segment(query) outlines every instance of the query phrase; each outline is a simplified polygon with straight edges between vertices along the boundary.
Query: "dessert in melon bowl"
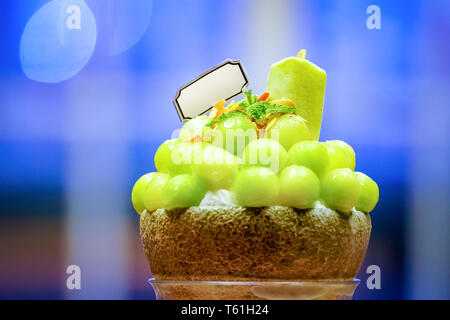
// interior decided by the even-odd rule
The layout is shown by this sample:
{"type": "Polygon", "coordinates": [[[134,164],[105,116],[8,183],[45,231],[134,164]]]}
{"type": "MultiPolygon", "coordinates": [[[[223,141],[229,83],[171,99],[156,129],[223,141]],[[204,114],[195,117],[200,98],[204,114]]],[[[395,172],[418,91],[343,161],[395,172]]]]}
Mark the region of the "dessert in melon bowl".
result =
{"type": "Polygon", "coordinates": [[[326,77],[325,71],[307,60],[303,49],[297,56],[284,59],[271,66],[266,91],[258,96],[247,90],[241,101],[218,101],[208,115],[201,115],[187,122],[180,131],[179,138],[163,142],[155,154],[156,172],[146,174],[137,181],[132,192],[132,202],[140,217],[140,229],[143,246],[154,278],[151,282],[159,299],[350,299],[357,284],[355,277],[365,255],[371,231],[370,213],[378,202],[378,188],[376,183],[365,174],[355,171],[355,153],[351,146],[340,140],[319,142],[326,77]]]}

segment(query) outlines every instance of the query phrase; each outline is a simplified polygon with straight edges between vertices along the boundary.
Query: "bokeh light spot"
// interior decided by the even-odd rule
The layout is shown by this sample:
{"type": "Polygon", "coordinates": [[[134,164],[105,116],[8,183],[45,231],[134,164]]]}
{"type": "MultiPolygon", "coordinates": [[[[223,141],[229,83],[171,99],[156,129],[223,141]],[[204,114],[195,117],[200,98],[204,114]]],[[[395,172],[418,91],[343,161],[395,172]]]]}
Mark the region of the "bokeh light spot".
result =
{"type": "Polygon", "coordinates": [[[142,37],[147,29],[150,22],[152,7],[152,0],[111,0],[109,9],[111,28],[111,55],[115,55],[123,52],[127,50],[137,43],[142,37]]]}
{"type": "Polygon", "coordinates": [[[84,67],[91,57],[95,47],[97,35],[97,29],[95,19],[90,9],[83,0],[54,0],[41,7],[29,20],[22,35],[20,46],[20,59],[23,70],[27,77],[36,81],[50,83],[56,83],[67,79],[75,75],[84,67]]]}

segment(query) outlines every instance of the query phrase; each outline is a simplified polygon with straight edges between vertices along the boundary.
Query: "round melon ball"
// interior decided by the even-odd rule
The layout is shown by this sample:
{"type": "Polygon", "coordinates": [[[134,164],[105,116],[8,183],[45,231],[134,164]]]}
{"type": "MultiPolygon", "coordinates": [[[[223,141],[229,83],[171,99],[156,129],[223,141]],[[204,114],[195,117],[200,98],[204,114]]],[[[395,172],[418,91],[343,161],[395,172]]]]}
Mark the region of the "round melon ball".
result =
{"type": "Polygon", "coordinates": [[[319,177],[326,173],[329,165],[329,160],[328,153],[326,148],[321,142],[315,141],[301,141],[290,147],[292,148],[288,151],[287,162],[288,165],[296,165],[308,167],[310,169],[319,177]]]}
{"type": "Polygon", "coordinates": [[[157,173],[153,175],[153,177],[148,185],[144,195],[144,206],[148,211],[152,211],[165,206],[162,200],[163,196],[163,190],[167,182],[172,178],[168,174],[164,173],[157,173]]]}
{"type": "Polygon", "coordinates": [[[278,176],[270,169],[263,167],[248,167],[239,172],[232,186],[232,190],[235,194],[237,201],[241,206],[254,207],[258,207],[274,205],[278,201],[279,183],[278,176]]]}
{"type": "Polygon", "coordinates": [[[175,176],[181,174],[191,174],[195,166],[200,164],[202,161],[204,144],[199,142],[193,143],[186,143],[180,142],[173,147],[170,153],[170,157],[167,165],[168,171],[171,176],[175,176]]]}
{"type": "Polygon", "coordinates": [[[308,168],[303,166],[292,165],[285,168],[281,171],[279,181],[280,181],[279,198],[283,205],[302,209],[311,208],[314,206],[314,202],[318,200],[320,196],[320,181],[314,172],[308,168]]]}
{"type": "Polygon", "coordinates": [[[220,147],[235,155],[241,155],[249,143],[257,139],[257,129],[256,124],[246,117],[247,116],[237,114],[225,120],[218,122],[212,135],[212,142],[215,146],[220,147]]]}
{"type": "Polygon", "coordinates": [[[146,192],[150,184],[155,177],[158,178],[161,176],[165,176],[165,174],[156,172],[151,172],[140,177],[133,186],[132,193],[131,197],[133,206],[137,213],[140,215],[145,208],[145,202],[144,204],[146,192]]]}
{"type": "Polygon", "coordinates": [[[194,118],[186,122],[180,130],[179,136],[179,140],[183,142],[198,142],[205,141],[210,142],[212,132],[212,128],[205,125],[212,121],[208,116],[202,115],[194,118]]]}
{"type": "Polygon", "coordinates": [[[336,169],[326,174],[321,181],[321,195],[323,199],[328,207],[345,213],[349,213],[358,201],[361,189],[359,178],[353,171],[347,168],[342,169],[336,169]]]}
{"type": "Polygon", "coordinates": [[[227,189],[230,187],[239,170],[239,165],[237,157],[223,149],[211,145],[204,147],[202,163],[193,167],[193,173],[202,178],[207,182],[210,190],[227,189]]]}
{"type": "Polygon", "coordinates": [[[307,121],[298,115],[289,114],[285,114],[280,117],[267,131],[267,137],[277,141],[287,150],[288,150],[296,143],[303,140],[313,140],[307,121]]]}
{"type": "Polygon", "coordinates": [[[329,159],[329,171],[339,168],[348,168],[354,171],[355,167],[355,153],[352,147],[345,142],[340,140],[331,140],[324,142],[324,146],[327,148],[329,159]]]}
{"type": "Polygon", "coordinates": [[[287,153],[283,146],[276,141],[269,139],[262,138],[256,140],[249,143],[245,149],[244,154],[244,161],[245,165],[250,166],[256,165],[270,168],[273,172],[278,173],[285,166],[287,157],[287,153]]]}
{"type": "Polygon", "coordinates": [[[198,206],[205,195],[207,191],[207,185],[200,177],[188,174],[181,174],[170,179],[165,185],[162,192],[162,202],[165,209],[181,208],[185,208],[193,206],[198,206]]]}
{"type": "Polygon", "coordinates": [[[154,157],[154,161],[156,169],[160,172],[164,172],[165,173],[169,172],[169,168],[168,168],[171,158],[171,153],[173,149],[176,145],[180,143],[180,140],[176,139],[171,139],[173,140],[167,140],[162,144],[160,146],[157,150],[154,157]]]}
{"type": "Polygon", "coordinates": [[[376,183],[371,178],[364,174],[360,172],[355,172],[359,179],[361,187],[360,195],[358,201],[356,205],[356,209],[367,213],[372,211],[375,207],[379,199],[379,189],[376,183]]]}

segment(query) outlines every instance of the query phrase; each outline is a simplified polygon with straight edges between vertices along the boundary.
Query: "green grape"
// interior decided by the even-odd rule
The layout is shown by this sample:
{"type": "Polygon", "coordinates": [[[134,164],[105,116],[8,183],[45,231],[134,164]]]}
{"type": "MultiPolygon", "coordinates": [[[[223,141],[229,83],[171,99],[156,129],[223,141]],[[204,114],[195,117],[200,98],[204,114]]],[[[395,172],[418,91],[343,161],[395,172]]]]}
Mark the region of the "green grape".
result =
{"type": "Polygon", "coordinates": [[[323,199],[328,207],[346,213],[350,212],[357,202],[360,194],[361,188],[358,176],[351,170],[347,168],[342,169],[336,169],[326,174],[321,181],[321,194],[323,199]]]}
{"type": "Polygon", "coordinates": [[[151,172],[140,177],[133,186],[131,198],[132,198],[132,203],[134,208],[138,214],[141,214],[144,209],[145,209],[144,200],[145,195],[146,191],[154,176],[159,174],[160,173],[151,172]]]}
{"type": "Polygon", "coordinates": [[[172,150],[168,164],[168,171],[171,176],[175,176],[181,174],[191,174],[194,167],[202,162],[202,156],[204,145],[203,143],[186,143],[182,142],[175,145],[172,150]]]}
{"type": "Polygon", "coordinates": [[[320,195],[320,181],[314,172],[308,168],[303,166],[292,165],[285,168],[280,174],[280,189],[279,196],[280,200],[283,205],[302,209],[311,208],[313,207],[315,201],[319,199],[320,195]]]}
{"type": "Polygon", "coordinates": [[[314,171],[317,176],[320,177],[327,171],[329,163],[329,159],[327,150],[325,146],[321,143],[317,141],[300,141],[291,147],[291,148],[288,152],[287,165],[295,165],[304,166],[314,171]]]}
{"type": "Polygon", "coordinates": [[[211,141],[212,128],[206,126],[211,120],[207,115],[201,115],[203,116],[198,116],[190,120],[184,124],[180,131],[179,135],[179,139],[183,142],[190,142],[211,141]]]}
{"type": "Polygon", "coordinates": [[[148,211],[152,211],[164,207],[162,200],[163,188],[171,178],[168,174],[164,173],[155,173],[152,179],[148,185],[146,191],[144,195],[144,206],[148,211]]]}
{"type": "Polygon", "coordinates": [[[207,182],[209,187],[211,190],[226,189],[230,187],[239,170],[238,158],[232,154],[221,148],[216,147],[212,145],[209,145],[204,148],[202,162],[199,164],[193,167],[193,173],[202,178],[207,182]]]}
{"type": "Polygon", "coordinates": [[[263,167],[248,167],[239,172],[233,184],[232,189],[236,196],[238,203],[243,206],[255,207],[268,206],[276,204],[278,197],[279,185],[278,176],[270,169],[263,167]]]}
{"type": "Polygon", "coordinates": [[[352,147],[343,141],[339,140],[331,140],[324,143],[324,144],[327,149],[330,161],[329,162],[329,166],[328,170],[330,171],[334,169],[341,168],[348,168],[354,171],[355,167],[355,153],[352,147]]]}
{"type": "Polygon", "coordinates": [[[356,205],[356,209],[365,212],[371,212],[375,207],[378,201],[379,197],[379,190],[377,185],[371,178],[364,174],[360,172],[355,172],[359,179],[361,187],[361,192],[358,201],[356,205]]]}
{"type": "Polygon", "coordinates": [[[168,209],[179,208],[185,208],[199,205],[207,191],[206,183],[199,177],[187,174],[182,174],[174,177],[169,180],[164,187],[162,193],[162,203],[164,204],[164,208],[168,209]]]}
{"type": "Polygon", "coordinates": [[[276,141],[269,139],[262,138],[253,141],[246,146],[244,153],[244,161],[247,166],[257,165],[267,167],[276,173],[278,173],[285,166],[287,157],[287,153],[283,146],[276,141]]]}
{"type": "Polygon", "coordinates": [[[235,155],[241,155],[248,144],[257,139],[257,125],[245,116],[237,115],[218,122],[212,136],[212,142],[215,146],[220,147],[235,155]]]}
{"type": "Polygon", "coordinates": [[[166,173],[170,170],[168,168],[171,156],[171,152],[176,145],[180,143],[180,140],[176,139],[171,139],[173,140],[167,140],[162,144],[160,146],[157,150],[154,157],[154,161],[156,169],[160,172],[162,172],[166,173]]]}
{"type": "Polygon", "coordinates": [[[278,141],[287,151],[296,143],[303,140],[313,140],[308,124],[303,118],[297,115],[287,114],[280,117],[268,130],[267,134],[268,138],[278,141]]]}

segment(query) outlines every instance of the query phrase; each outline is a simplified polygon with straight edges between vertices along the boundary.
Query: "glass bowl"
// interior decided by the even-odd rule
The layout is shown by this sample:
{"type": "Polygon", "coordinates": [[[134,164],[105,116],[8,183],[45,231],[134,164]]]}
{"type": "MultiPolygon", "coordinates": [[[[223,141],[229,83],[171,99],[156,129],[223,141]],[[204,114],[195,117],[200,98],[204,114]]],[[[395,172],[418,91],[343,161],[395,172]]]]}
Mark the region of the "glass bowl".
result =
{"type": "Polygon", "coordinates": [[[158,300],[351,300],[354,292],[360,281],[358,278],[350,281],[330,280],[288,281],[185,281],[157,280],[152,278],[148,280],[152,286],[158,300]]]}

